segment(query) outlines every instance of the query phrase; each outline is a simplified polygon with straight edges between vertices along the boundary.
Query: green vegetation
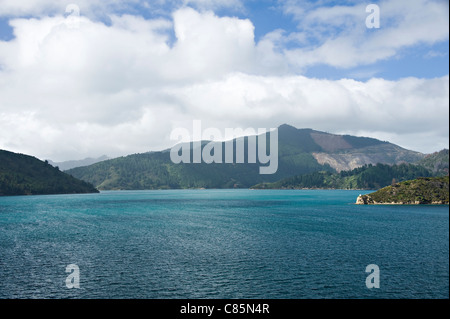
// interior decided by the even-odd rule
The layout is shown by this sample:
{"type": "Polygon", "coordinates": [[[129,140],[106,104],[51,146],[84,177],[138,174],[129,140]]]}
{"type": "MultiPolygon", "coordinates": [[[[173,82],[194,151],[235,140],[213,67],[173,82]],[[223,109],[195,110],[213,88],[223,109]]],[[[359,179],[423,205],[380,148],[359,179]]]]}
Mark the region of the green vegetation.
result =
{"type": "Polygon", "coordinates": [[[359,204],[449,204],[449,176],[443,177],[434,177],[420,178],[399,183],[383,188],[371,194],[359,196],[357,202],[359,204]]]}
{"type": "Polygon", "coordinates": [[[385,141],[381,141],[373,138],[363,137],[357,137],[349,135],[344,135],[343,138],[355,148],[360,148],[372,146],[382,145],[389,144],[389,143],[385,141]]]}
{"type": "MultiPolygon", "coordinates": [[[[323,174],[327,178],[337,171],[328,164],[320,165],[313,154],[318,152],[325,153],[345,151],[347,161],[351,161],[359,156],[366,162],[394,164],[398,162],[406,161],[415,162],[424,156],[416,152],[406,150],[389,143],[370,138],[334,135],[309,129],[299,129],[285,124],[280,126],[278,130],[278,171],[271,175],[263,175],[259,174],[260,163],[254,164],[175,164],[170,161],[170,152],[166,151],[131,155],[101,162],[89,166],[76,168],[66,171],[70,175],[88,182],[103,190],[134,190],[157,189],[192,188],[247,188],[260,183],[272,183],[285,178],[307,174],[323,174]],[[355,151],[354,155],[348,153],[355,151]]],[[[369,183],[361,188],[375,188],[385,182],[377,182],[377,177],[367,176],[364,180],[369,183]]],[[[349,188],[359,187],[362,182],[354,181],[349,188]]],[[[248,138],[245,138],[245,150],[247,150],[248,138]]],[[[315,184],[308,181],[308,185],[315,184]]]]}
{"type": "Polygon", "coordinates": [[[26,155],[13,153],[8,151],[0,150],[0,196],[21,195],[56,194],[81,193],[90,193],[99,192],[91,184],[77,179],[65,173],[45,162],[43,162],[34,157],[26,155]]]}
{"type": "Polygon", "coordinates": [[[445,149],[428,155],[418,162],[416,163],[432,171],[434,175],[439,176],[449,175],[449,149],[445,149]]]}
{"type": "Polygon", "coordinates": [[[256,182],[261,182],[268,179],[274,181],[285,176],[289,176],[291,171],[298,171],[307,173],[328,168],[317,163],[310,154],[304,154],[290,155],[282,158],[282,166],[275,175],[259,175],[260,164],[208,164],[204,163],[196,164],[175,164],[171,162],[169,152],[156,152],[144,154],[136,154],[101,162],[90,166],[71,169],[67,173],[96,185],[98,189],[109,190],[169,189],[202,188],[248,188],[256,182]]]}
{"type": "Polygon", "coordinates": [[[380,164],[374,165],[368,164],[350,171],[341,171],[340,173],[320,172],[315,172],[308,174],[283,179],[274,183],[264,183],[253,186],[254,189],[306,189],[314,188],[327,189],[378,189],[396,182],[403,181],[420,177],[430,177],[432,173],[422,166],[407,164],[394,165],[380,164]]]}

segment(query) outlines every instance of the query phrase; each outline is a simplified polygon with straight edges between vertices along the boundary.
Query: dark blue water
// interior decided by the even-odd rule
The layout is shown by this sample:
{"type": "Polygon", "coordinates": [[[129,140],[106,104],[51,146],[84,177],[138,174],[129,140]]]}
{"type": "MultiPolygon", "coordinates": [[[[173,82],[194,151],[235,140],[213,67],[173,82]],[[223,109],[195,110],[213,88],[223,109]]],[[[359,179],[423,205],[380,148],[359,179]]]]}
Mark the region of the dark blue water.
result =
{"type": "Polygon", "coordinates": [[[166,191],[105,192],[100,194],[14,197],[0,197],[0,298],[235,298],[449,298],[449,206],[354,206],[358,191],[242,190],[172,190],[166,191]],[[380,288],[367,289],[365,267],[374,263],[380,267],[380,288]],[[80,268],[80,288],[67,289],[65,267],[74,263],[80,268]]]}

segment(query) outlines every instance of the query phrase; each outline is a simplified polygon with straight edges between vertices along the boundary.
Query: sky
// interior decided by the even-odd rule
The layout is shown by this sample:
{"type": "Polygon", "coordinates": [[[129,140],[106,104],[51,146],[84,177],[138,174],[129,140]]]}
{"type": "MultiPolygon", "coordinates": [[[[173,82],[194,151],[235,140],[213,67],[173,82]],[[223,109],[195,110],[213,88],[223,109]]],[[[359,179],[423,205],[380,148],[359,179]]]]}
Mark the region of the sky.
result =
{"type": "Polygon", "coordinates": [[[431,153],[449,147],[449,0],[315,1],[293,0],[69,0],[0,0],[0,148],[55,161],[74,160],[105,155],[112,157],[170,148],[177,142],[169,139],[174,128],[192,129],[194,120],[201,120],[203,128],[213,127],[225,132],[225,128],[274,128],[286,123],[299,128],[308,128],[333,133],[372,137],[423,153],[431,153]],[[379,28],[370,28],[376,11],[366,10],[371,3],[379,7],[379,28]]]}

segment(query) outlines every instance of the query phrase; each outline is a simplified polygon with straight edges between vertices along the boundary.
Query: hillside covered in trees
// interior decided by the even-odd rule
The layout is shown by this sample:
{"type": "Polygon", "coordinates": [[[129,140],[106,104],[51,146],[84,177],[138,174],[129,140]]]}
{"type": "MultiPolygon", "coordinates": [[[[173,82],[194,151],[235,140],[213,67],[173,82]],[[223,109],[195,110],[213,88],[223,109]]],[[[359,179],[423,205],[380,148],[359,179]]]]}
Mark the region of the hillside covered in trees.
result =
{"type": "Polygon", "coordinates": [[[99,191],[90,184],[77,179],[67,174],[52,166],[48,163],[31,156],[0,150],[0,196],[23,195],[58,194],[89,193],[95,193],[99,191]]]}
{"type": "Polygon", "coordinates": [[[424,158],[417,162],[417,164],[422,166],[430,170],[434,175],[439,176],[444,176],[449,174],[449,150],[447,149],[440,150],[442,151],[426,155],[424,158]]]}
{"type": "Polygon", "coordinates": [[[324,171],[311,173],[283,179],[273,183],[263,183],[253,186],[254,189],[346,189],[378,189],[399,182],[422,177],[427,177],[432,176],[432,172],[421,166],[410,164],[391,165],[383,164],[372,165],[370,164],[348,171],[342,171],[339,173],[333,173],[324,171]]]}
{"type": "MultiPolygon", "coordinates": [[[[259,172],[260,163],[225,163],[224,157],[225,151],[222,152],[222,163],[183,163],[175,164],[171,161],[168,150],[164,151],[130,155],[100,162],[89,166],[74,168],[65,172],[75,177],[91,183],[101,190],[131,190],[189,188],[247,188],[260,183],[272,183],[282,179],[305,174],[313,174],[310,176],[322,176],[315,172],[326,171],[325,176],[340,171],[342,167],[349,167],[354,168],[365,165],[381,163],[392,165],[405,162],[414,163],[423,158],[424,154],[404,149],[396,145],[372,138],[343,135],[338,135],[307,129],[299,129],[285,124],[278,127],[278,168],[276,173],[264,175],[259,172]]],[[[371,188],[381,184],[367,176],[368,185],[363,188],[371,188]]],[[[223,151],[228,143],[236,145],[238,138],[221,144],[223,151]]],[[[248,149],[249,137],[244,137],[245,150],[248,149]]],[[[259,146],[259,135],[255,144],[259,146]]],[[[202,148],[206,145],[207,141],[203,141],[202,148]]],[[[191,152],[189,158],[194,157],[191,152]]],[[[246,150],[245,159],[248,154],[246,150]]]]}
{"type": "Polygon", "coordinates": [[[437,204],[449,204],[449,176],[442,177],[420,178],[413,180],[406,181],[388,186],[370,194],[364,195],[360,195],[357,199],[357,204],[437,204]]]}

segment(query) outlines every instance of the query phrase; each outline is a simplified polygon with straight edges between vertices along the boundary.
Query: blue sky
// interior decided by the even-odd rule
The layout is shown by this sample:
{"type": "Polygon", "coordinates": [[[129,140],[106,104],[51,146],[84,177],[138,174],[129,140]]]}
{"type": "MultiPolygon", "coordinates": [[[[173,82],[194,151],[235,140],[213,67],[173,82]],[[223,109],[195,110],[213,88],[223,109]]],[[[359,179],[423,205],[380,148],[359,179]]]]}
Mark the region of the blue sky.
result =
{"type": "Polygon", "coordinates": [[[342,69],[325,65],[313,66],[306,71],[307,76],[331,79],[338,79],[344,77],[365,80],[375,76],[390,80],[396,80],[402,78],[408,77],[429,78],[440,77],[448,74],[449,64],[449,59],[448,52],[449,44],[448,41],[430,46],[426,45],[417,45],[401,52],[397,57],[379,61],[375,63],[364,66],[346,69],[342,69]]]}
{"type": "MultiPolygon", "coordinates": [[[[422,78],[429,78],[438,77],[448,74],[449,64],[449,44],[448,38],[431,44],[417,43],[401,49],[394,56],[361,66],[346,68],[331,66],[319,63],[304,70],[305,76],[330,79],[349,78],[366,79],[375,76],[391,80],[412,76],[422,78]]],[[[186,4],[201,10],[213,10],[218,17],[230,16],[250,20],[254,26],[255,41],[259,41],[266,35],[275,30],[282,30],[286,34],[298,32],[301,28],[300,17],[286,9],[286,3],[297,1],[266,0],[249,0],[245,1],[228,1],[218,1],[218,4],[207,5],[215,1],[200,1],[186,4]]],[[[121,15],[126,14],[141,16],[147,19],[152,19],[161,17],[170,19],[171,14],[177,9],[187,5],[180,1],[155,1],[129,2],[123,1],[121,5],[114,5],[109,7],[107,12],[99,14],[97,10],[95,18],[106,24],[110,24],[109,14],[121,15]]],[[[350,7],[363,3],[359,1],[302,1],[298,1],[305,12],[324,7],[331,8],[338,6],[346,6],[350,7]]],[[[9,20],[17,16],[11,15],[0,17],[0,39],[6,41],[14,39],[13,29],[9,24],[9,20]]],[[[380,20],[382,26],[387,21],[383,21],[383,2],[377,1],[371,1],[366,4],[374,3],[380,6],[380,20]]],[[[292,42],[286,43],[285,48],[301,47],[306,44],[292,42]]],[[[367,30],[368,33],[382,32],[382,28],[378,29],[367,30]]],[[[49,11],[49,16],[61,13],[54,9],[49,11]]],[[[307,45],[321,44],[313,39],[307,45]]],[[[31,17],[34,15],[26,14],[19,17],[31,17]]],[[[335,32],[337,28],[330,28],[331,32],[335,32]]],[[[80,7],[81,15],[84,7],[80,7]]]]}
{"type": "Polygon", "coordinates": [[[170,147],[170,131],[177,127],[190,127],[193,119],[201,119],[205,126],[224,127],[274,127],[284,123],[342,134],[364,135],[390,141],[403,147],[427,153],[448,147],[448,116],[449,24],[448,1],[434,0],[331,1],[279,0],[105,0],[46,0],[26,1],[0,0],[0,128],[0,148],[27,153],[54,160],[62,160],[104,155],[115,156],[170,147]],[[368,4],[377,4],[380,9],[380,28],[368,29],[366,23],[368,4]],[[65,10],[70,3],[78,7],[81,15],[74,26],[65,10]]]}

